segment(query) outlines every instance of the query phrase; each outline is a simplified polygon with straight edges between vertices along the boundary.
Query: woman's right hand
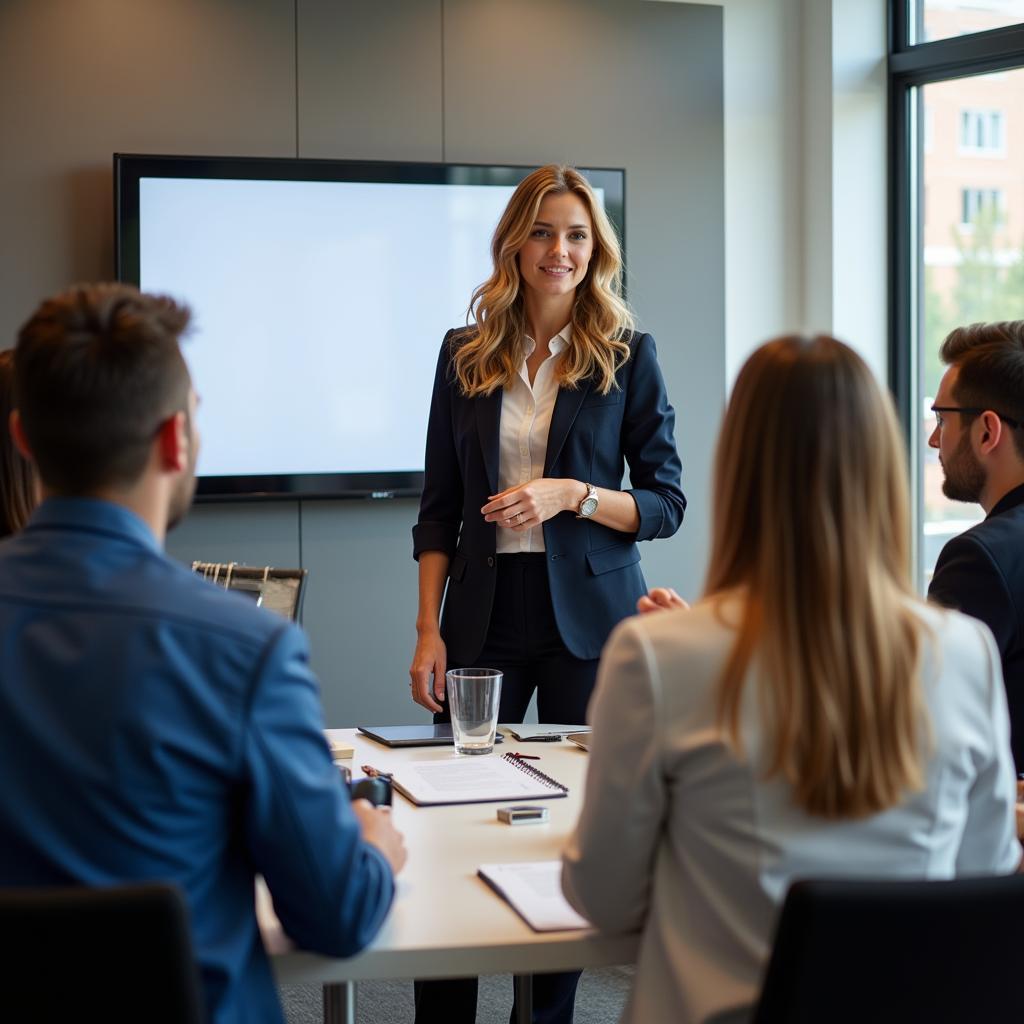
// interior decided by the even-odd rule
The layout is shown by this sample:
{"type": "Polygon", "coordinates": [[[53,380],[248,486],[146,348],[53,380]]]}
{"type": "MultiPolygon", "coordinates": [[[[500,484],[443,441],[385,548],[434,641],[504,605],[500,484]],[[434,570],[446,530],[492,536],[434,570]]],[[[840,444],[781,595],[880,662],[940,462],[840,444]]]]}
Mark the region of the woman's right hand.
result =
{"type": "Polygon", "coordinates": [[[439,702],[444,695],[446,663],[446,647],[440,635],[439,628],[418,633],[417,644],[410,670],[411,688],[412,697],[415,702],[431,712],[439,712],[443,710],[439,702]]]}
{"type": "Polygon", "coordinates": [[[637,603],[637,613],[644,614],[664,610],[689,609],[689,604],[681,598],[673,588],[656,587],[649,590],[648,594],[641,597],[637,603]]]}

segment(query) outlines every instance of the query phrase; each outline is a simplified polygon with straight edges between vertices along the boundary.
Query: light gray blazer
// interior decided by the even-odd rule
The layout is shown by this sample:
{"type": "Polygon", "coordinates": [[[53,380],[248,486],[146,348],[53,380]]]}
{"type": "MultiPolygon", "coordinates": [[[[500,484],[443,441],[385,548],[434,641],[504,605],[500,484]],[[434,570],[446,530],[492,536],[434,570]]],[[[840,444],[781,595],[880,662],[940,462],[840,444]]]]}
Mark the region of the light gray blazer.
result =
{"type": "MultiPolygon", "coordinates": [[[[923,658],[924,687],[934,743],[925,788],[888,811],[866,819],[836,822],[810,817],[794,805],[787,783],[763,779],[763,742],[755,669],[745,688],[740,718],[747,760],[737,760],[716,726],[713,690],[733,641],[734,631],[704,602],[689,611],[658,612],[626,620],[613,634],[605,650],[589,715],[594,729],[583,812],[565,856],[563,884],[569,901],[604,931],[643,930],[634,988],[622,1019],[629,1022],[691,1024],[716,1011],[755,1000],[779,908],[790,881],[809,877],[936,878],[1013,872],[1022,856],[1014,821],[1015,781],[999,655],[987,626],[957,613],[916,604],[929,628],[923,658]]],[[[737,622],[740,604],[735,597],[723,607],[727,621],[737,622]]]]}

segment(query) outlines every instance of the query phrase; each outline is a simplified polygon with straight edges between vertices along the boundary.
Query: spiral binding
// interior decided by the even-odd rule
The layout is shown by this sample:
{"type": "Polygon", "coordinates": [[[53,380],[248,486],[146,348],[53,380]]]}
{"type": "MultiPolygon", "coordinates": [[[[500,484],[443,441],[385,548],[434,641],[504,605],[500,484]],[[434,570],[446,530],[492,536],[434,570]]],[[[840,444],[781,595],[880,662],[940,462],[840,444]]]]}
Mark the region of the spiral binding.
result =
{"type": "Polygon", "coordinates": [[[565,793],[569,792],[568,787],[561,784],[542,771],[530,764],[514,753],[509,752],[502,755],[502,759],[512,764],[535,780],[540,782],[550,788],[559,790],[565,793]]]}

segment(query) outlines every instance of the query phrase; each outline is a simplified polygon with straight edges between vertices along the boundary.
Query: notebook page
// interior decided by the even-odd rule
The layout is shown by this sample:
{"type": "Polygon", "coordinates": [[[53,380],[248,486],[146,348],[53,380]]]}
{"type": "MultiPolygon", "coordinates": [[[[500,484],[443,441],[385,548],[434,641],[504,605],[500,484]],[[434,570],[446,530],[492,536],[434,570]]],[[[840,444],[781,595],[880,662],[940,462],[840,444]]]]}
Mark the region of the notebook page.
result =
{"type": "Polygon", "coordinates": [[[504,864],[484,864],[478,870],[479,876],[510,904],[532,929],[539,932],[582,929],[590,927],[589,923],[572,908],[564,897],[561,886],[561,861],[556,861],[504,864]]]}
{"type": "Polygon", "coordinates": [[[392,779],[394,786],[417,805],[436,805],[514,800],[529,800],[565,796],[563,790],[531,775],[521,767],[497,756],[489,755],[483,757],[414,762],[403,764],[396,769],[392,779]]]}

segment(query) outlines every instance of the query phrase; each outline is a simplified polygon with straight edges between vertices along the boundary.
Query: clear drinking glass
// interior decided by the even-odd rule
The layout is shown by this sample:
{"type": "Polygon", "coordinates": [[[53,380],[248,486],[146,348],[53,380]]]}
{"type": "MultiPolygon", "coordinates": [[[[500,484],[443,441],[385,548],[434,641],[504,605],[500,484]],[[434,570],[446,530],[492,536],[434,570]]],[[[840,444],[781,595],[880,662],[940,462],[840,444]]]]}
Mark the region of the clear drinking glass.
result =
{"type": "Polygon", "coordinates": [[[446,678],[448,701],[456,751],[461,754],[489,754],[493,749],[497,723],[502,678],[503,672],[488,668],[461,668],[447,671],[446,678]]]}

